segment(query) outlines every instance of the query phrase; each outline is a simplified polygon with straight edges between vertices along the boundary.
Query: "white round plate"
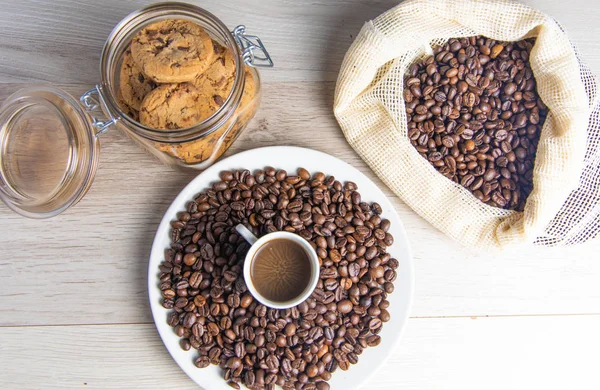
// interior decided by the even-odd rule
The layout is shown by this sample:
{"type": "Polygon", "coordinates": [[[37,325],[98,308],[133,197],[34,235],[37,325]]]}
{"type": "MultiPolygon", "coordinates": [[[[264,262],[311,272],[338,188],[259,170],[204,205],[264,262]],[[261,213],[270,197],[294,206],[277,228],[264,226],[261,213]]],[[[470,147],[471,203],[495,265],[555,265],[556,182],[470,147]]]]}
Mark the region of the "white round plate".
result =
{"type": "Polygon", "coordinates": [[[186,204],[198,194],[210,187],[212,183],[219,180],[219,172],[224,170],[247,169],[252,171],[270,166],[295,174],[297,168],[304,167],[310,172],[320,171],[341,181],[352,181],[356,183],[363,200],[367,202],[378,202],[383,209],[382,216],[391,222],[390,232],[395,238],[393,245],[387,251],[400,262],[397,272],[397,279],[394,283],[395,291],[389,296],[391,320],[385,324],[380,334],[382,340],[379,346],[366,348],[359,358],[359,362],[347,371],[336,370],[329,382],[332,389],[350,389],[357,388],[368,380],[383,363],[396,347],[407,321],[412,300],[414,280],[412,259],[406,234],[400,219],[389,200],[373,182],[358,170],[343,161],[321,152],[298,147],[278,146],[254,149],[231,156],[215,164],[200,174],[181,191],[166,212],[158,228],[152,248],[149,264],[148,284],[150,305],[156,326],[165,345],[172,357],[188,376],[202,388],[211,389],[231,389],[223,379],[221,371],[216,365],[200,369],[193,364],[197,354],[193,349],[186,351],[181,349],[178,337],[167,323],[168,310],[162,307],[159,286],[159,265],[164,259],[164,250],[170,246],[170,222],[176,219],[177,212],[185,210],[186,204]]]}

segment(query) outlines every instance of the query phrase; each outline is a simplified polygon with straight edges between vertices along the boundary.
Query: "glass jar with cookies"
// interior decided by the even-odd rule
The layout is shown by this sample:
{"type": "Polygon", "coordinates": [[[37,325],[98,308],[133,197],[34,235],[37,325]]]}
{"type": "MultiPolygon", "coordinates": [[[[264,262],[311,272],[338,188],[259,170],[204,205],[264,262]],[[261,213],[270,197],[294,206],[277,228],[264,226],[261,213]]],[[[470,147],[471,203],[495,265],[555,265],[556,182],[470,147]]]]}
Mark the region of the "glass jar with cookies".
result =
{"type": "Polygon", "coordinates": [[[242,25],[232,32],[215,16],[200,8],[184,3],[163,3],[153,5],[130,15],[115,28],[109,37],[102,55],[102,83],[98,93],[107,95],[106,103],[108,111],[120,113],[121,119],[116,125],[167,164],[200,169],[208,167],[231,145],[255,114],[260,101],[260,79],[256,66],[273,66],[271,61],[259,38],[246,36],[242,25]]]}
{"type": "Polygon", "coordinates": [[[130,14],[115,27],[107,39],[101,57],[101,82],[77,100],[58,88],[43,86],[26,88],[10,96],[0,109],[0,198],[13,210],[25,216],[43,218],[57,215],[81,199],[90,187],[98,164],[99,136],[111,128],[118,128],[166,164],[177,167],[203,169],[211,165],[228,149],[254,116],[260,104],[261,89],[258,67],[273,67],[273,62],[259,38],[247,34],[243,25],[231,31],[214,15],[203,9],[190,4],[169,2],[154,4],[130,14]],[[41,155],[46,161],[40,164],[41,155]]]}

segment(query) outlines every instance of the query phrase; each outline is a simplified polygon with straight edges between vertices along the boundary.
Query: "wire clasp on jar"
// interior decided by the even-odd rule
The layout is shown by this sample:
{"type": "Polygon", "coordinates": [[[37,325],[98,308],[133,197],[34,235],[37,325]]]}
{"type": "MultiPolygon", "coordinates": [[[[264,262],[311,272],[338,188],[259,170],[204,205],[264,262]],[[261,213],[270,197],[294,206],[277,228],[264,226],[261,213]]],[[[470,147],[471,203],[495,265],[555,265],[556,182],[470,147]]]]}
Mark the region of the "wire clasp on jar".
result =
{"type": "Polygon", "coordinates": [[[105,103],[103,95],[100,91],[101,87],[97,85],[83,94],[80,98],[80,101],[86,112],[89,113],[92,118],[92,125],[98,130],[95,136],[97,138],[104,133],[108,131],[109,127],[117,123],[120,118],[116,118],[111,115],[105,103]],[[99,119],[93,114],[100,108],[104,115],[108,116],[111,120],[105,120],[99,119]]]}
{"type": "Polygon", "coordinates": [[[274,64],[268,52],[259,37],[252,35],[246,35],[246,26],[240,25],[234,29],[232,33],[238,45],[242,51],[242,56],[245,64],[254,67],[273,67],[274,64]]]}

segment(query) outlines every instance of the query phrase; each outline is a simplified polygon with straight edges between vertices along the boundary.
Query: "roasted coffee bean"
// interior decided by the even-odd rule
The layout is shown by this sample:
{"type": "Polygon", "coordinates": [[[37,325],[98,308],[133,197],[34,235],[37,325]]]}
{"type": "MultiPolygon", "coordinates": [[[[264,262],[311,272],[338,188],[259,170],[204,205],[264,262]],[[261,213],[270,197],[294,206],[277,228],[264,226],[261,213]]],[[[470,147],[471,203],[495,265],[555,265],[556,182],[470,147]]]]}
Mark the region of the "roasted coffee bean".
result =
{"type": "Polygon", "coordinates": [[[380,328],[382,324],[382,320],[378,318],[373,318],[369,323],[368,325],[371,330],[374,330],[380,328]]]}
{"type": "MultiPolygon", "coordinates": [[[[284,171],[268,167],[253,174],[246,170],[227,171],[220,175],[221,181],[194,199],[172,224],[175,242],[165,253],[165,261],[160,265],[163,306],[173,310],[166,319],[181,339],[181,347],[186,350],[194,348],[200,355],[194,363],[199,367],[205,367],[212,363],[222,367],[226,381],[234,388],[242,383],[251,388],[267,388],[296,386],[305,389],[325,389],[333,371],[338,367],[345,370],[355,363],[365,347],[379,345],[381,328],[389,319],[387,295],[392,292],[399,262],[386,253],[386,247],[393,244],[389,221],[381,217],[381,205],[363,202],[355,182],[338,182],[334,177],[299,169],[296,176],[290,176],[284,171]],[[236,223],[243,223],[259,236],[278,230],[295,232],[315,246],[322,263],[318,285],[311,297],[296,307],[284,310],[271,309],[256,302],[248,290],[243,277],[243,260],[249,246],[235,230],[236,223]]],[[[435,91],[427,86],[419,87],[421,93],[437,96],[432,101],[444,102],[456,97],[458,92],[447,89],[435,91]]],[[[504,198],[503,190],[511,186],[489,188],[489,197],[504,198]]],[[[454,149],[461,140],[449,135],[444,147],[454,149]]],[[[497,164],[496,175],[505,180],[501,167],[497,164]]],[[[442,138],[432,140],[436,146],[443,145],[442,138]]],[[[525,164],[516,154],[513,163],[525,164]]],[[[423,107],[429,111],[433,106],[427,102],[423,107]]],[[[465,161],[463,157],[456,165],[456,170],[465,161]]],[[[428,120],[426,126],[439,126],[428,120]]]]}
{"type": "Polygon", "coordinates": [[[367,338],[367,345],[373,347],[371,346],[376,346],[380,344],[381,340],[380,336],[378,335],[372,335],[367,338]]]}
{"type": "Polygon", "coordinates": [[[492,206],[522,211],[528,196],[533,187],[531,181],[537,146],[541,129],[549,111],[537,94],[535,81],[528,58],[535,40],[529,39],[513,43],[504,43],[482,37],[471,37],[462,39],[451,39],[443,46],[435,47],[433,55],[412,65],[410,74],[405,80],[404,96],[407,103],[408,135],[410,141],[420,154],[448,179],[460,184],[469,190],[479,199],[492,206]],[[513,180],[514,186],[505,185],[501,191],[486,187],[484,181],[494,186],[498,185],[499,175],[503,178],[513,180]],[[520,163],[511,167],[508,163],[520,163]]]}
{"type": "Polygon", "coordinates": [[[253,302],[253,298],[252,295],[248,294],[243,295],[240,302],[240,307],[244,308],[248,308],[252,303],[253,302]]]}
{"type": "Polygon", "coordinates": [[[337,309],[340,313],[344,314],[348,313],[353,310],[352,309],[353,305],[352,304],[349,300],[343,300],[337,303],[337,309]]]}
{"type": "Polygon", "coordinates": [[[207,326],[208,333],[213,337],[218,335],[220,331],[218,326],[216,323],[212,322],[210,322],[207,326]]]}
{"type": "Polygon", "coordinates": [[[199,356],[195,361],[195,365],[199,368],[204,368],[209,366],[210,364],[210,359],[206,356],[199,356]]]}
{"type": "Polygon", "coordinates": [[[316,383],[316,389],[319,390],[328,390],[330,389],[330,385],[326,382],[324,381],[320,381],[316,383]]]}
{"type": "Polygon", "coordinates": [[[192,253],[188,253],[183,256],[183,260],[184,264],[190,266],[194,265],[197,259],[197,257],[192,253]]]}
{"type": "Polygon", "coordinates": [[[241,304],[241,300],[238,294],[230,294],[227,299],[227,304],[230,308],[234,309],[240,306],[241,304]]]}

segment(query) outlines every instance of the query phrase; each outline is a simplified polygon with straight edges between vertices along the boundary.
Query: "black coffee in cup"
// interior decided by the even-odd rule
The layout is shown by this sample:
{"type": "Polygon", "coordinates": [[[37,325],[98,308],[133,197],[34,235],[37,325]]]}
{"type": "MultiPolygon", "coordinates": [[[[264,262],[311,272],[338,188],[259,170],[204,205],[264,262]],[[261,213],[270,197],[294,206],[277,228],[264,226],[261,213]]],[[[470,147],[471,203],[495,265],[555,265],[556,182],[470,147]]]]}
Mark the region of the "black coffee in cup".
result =
{"type": "Polygon", "coordinates": [[[251,276],[254,286],[260,295],[273,302],[284,302],[292,300],[301,295],[310,283],[312,274],[310,256],[299,243],[288,239],[280,238],[268,241],[257,250],[252,260],[251,268],[251,276]]]}

